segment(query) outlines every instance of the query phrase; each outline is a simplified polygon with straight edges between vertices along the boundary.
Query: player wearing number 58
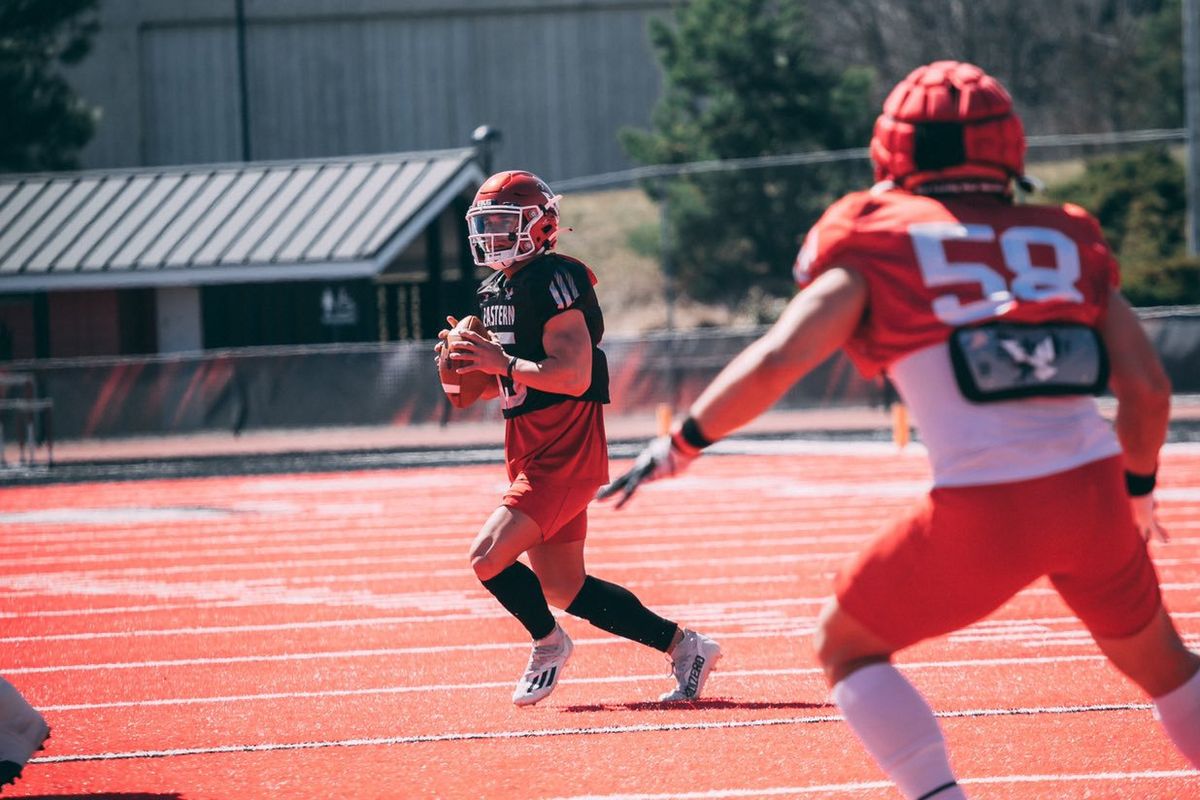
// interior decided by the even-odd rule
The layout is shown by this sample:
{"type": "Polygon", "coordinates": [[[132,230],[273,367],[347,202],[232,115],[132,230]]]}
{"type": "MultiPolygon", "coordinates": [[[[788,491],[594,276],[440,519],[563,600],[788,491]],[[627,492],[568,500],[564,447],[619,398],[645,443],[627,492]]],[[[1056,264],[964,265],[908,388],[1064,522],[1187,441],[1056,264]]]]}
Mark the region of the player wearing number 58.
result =
{"type": "Polygon", "coordinates": [[[525,171],[505,171],[492,176],[481,185],[467,214],[469,241],[475,263],[495,270],[480,285],[477,296],[483,327],[459,325],[439,332],[438,361],[454,363],[454,377],[443,371],[443,384],[472,397],[499,394],[505,425],[505,457],[509,484],[499,505],[478,531],[470,550],[471,567],[481,582],[527,631],[534,642],[529,662],[512,695],[517,706],[534,705],[555,689],[574,646],[549,610],[549,603],[602,629],[664,652],[671,661],[675,684],[660,701],[697,700],[721,650],[715,642],[651,612],[627,589],[586,573],[584,557],[588,505],[608,476],[608,458],[602,406],[609,401],[607,361],[599,346],[605,326],[594,288],[596,277],[583,262],[555,252],[559,229],[559,199],[539,177],[525,171]],[[482,373],[493,377],[494,390],[482,390],[474,380],[482,373]]]}
{"type": "Polygon", "coordinates": [[[1163,605],[1147,541],[1165,537],[1155,517],[1153,491],[1168,419],[1170,387],[1155,352],[1119,288],[1118,267],[1095,219],[1081,207],[1014,203],[1013,183],[1024,182],[1025,132],[1004,86],[975,65],[944,60],[918,68],[892,90],[876,122],[870,150],[878,184],[835,201],[808,233],[794,266],[800,290],[771,329],[732,360],[692,404],[688,415],[672,433],[648,445],[630,470],[600,492],[625,502],[642,483],[679,473],[708,446],[769,409],[789,387],[841,347],[866,376],[886,373],[911,411],[931,460],[934,488],[915,508],[899,517],[841,569],[817,627],[815,649],[845,720],[906,798],[964,798],[950,766],[939,726],[924,699],[890,662],[893,653],[924,639],[949,633],[989,615],[1029,583],[1045,575],[1115,666],[1153,699],[1156,716],[1182,755],[1200,767],[1200,655],[1187,651],[1163,605]],[[1118,401],[1115,429],[1102,417],[1091,394],[1109,387],[1118,401]]]}

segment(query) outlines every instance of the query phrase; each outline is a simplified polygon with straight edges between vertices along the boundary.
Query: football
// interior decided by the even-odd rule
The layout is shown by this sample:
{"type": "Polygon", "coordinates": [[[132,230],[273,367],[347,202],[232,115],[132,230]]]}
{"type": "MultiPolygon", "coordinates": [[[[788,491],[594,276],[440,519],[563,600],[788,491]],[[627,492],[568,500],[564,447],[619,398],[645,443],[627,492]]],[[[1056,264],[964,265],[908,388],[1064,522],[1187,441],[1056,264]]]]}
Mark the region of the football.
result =
{"type": "Polygon", "coordinates": [[[461,339],[461,331],[470,330],[486,338],[490,333],[484,324],[477,316],[469,315],[460,320],[447,337],[446,344],[438,361],[439,375],[443,390],[453,406],[457,408],[465,408],[476,402],[483,393],[496,382],[496,376],[482,372],[475,372],[460,374],[456,372],[455,361],[449,358],[450,345],[461,339]]]}

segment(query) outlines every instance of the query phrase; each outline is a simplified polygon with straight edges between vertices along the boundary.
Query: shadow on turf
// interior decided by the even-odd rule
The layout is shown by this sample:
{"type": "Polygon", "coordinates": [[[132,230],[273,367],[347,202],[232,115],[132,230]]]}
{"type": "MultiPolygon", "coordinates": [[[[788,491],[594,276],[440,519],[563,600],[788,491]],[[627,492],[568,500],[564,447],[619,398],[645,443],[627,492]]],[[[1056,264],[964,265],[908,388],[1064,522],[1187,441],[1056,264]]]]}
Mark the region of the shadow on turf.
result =
{"type": "Polygon", "coordinates": [[[562,707],[562,711],[570,713],[593,712],[622,710],[643,711],[686,709],[695,710],[730,709],[769,710],[776,709],[780,710],[799,709],[805,710],[834,709],[833,704],[822,702],[803,702],[799,701],[783,702],[741,701],[717,698],[687,702],[679,702],[669,703],[645,701],[623,703],[574,705],[562,707]]]}

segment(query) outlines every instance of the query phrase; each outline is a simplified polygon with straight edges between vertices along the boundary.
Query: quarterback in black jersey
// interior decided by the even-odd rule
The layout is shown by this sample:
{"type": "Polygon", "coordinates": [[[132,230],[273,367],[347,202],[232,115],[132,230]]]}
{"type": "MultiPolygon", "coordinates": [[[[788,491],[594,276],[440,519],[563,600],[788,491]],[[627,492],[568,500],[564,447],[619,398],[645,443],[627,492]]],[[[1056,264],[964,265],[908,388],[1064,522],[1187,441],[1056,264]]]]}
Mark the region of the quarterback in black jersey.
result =
{"type": "MultiPolygon", "coordinates": [[[[582,313],[591,347],[590,382],[586,390],[574,399],[609,403],[607,360],[599,346],[604,330],[603,316],[594,291],[595,276],[588,267],[578,260],[550,251],[530,261],[510,277],[505,270],[497,271],[483,281],[477,292],[482,320],[511,357],[539,363],[548,357],[543,341],[543,332],[549,321],[566,310],[575,309],[582,313]]],[[[502,377],[502,410],[505,418],[511,418],[559,403],[573,395],[534,387],[502,377]]]]}
{"type": "MultiPolygon", "coordinates": [[[[476,291],[481,314],[490,338],[466,331],[449,353],[460,373],[480,371],[497,376],[497,389],[482,399],[500,397],[505,424],[505,461],[510,484],[500,504],[477,533],[470,551],[471,566],[484,587],[524,626],[534,641],[530,660],[512,696],[517,706],[533,705],[552,692],[573,649],[572,641],[550,613],[550,603],[602,629],[662,651],[670,658],[677,686],[659,698],[667,702],[696,700],[721,652],[717,643],[651,612],[627,589],[587,574],[584,559],[588,504],[608,478],[608,459],[602,406],[609,401],[607,360],[599,347],[605,327],[594,287],[596,276],[580,261],[555,252],[559,225],[558,198],[539,177],[524,171],[504,171],[485,180],[466,216],[474,263],[494,269],[476,291]],[[532,569],[517,559],[526,553],[532,569]]],[[[438,353],[446,346],[447,328],[439,333],[438,353]]]]}

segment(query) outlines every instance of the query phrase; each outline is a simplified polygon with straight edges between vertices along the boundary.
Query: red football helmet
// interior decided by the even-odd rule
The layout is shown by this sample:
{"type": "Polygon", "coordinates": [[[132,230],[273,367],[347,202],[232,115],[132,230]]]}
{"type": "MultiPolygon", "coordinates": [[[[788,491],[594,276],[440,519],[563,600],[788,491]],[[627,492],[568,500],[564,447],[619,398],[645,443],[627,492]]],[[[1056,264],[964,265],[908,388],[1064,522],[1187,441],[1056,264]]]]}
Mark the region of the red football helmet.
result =
{"type": "Polygon", "coordinates": [[[974,64],[952,61],[939,61],[915,69],[891,91],[875,124],[870,150],[877,181],[890,181],[907,190],[932,182],[960,182],[968,186],[981,182],[1002,185],[1007,189],[1010,180],[1023,176],[1026,143],[1023,127],[1006,89],[995,79],[974,64]]]}
{"type": "Polygon", "coordinates": [[[558,203],[561,197],[553,193],[545,182],[532,173],[524,171],[504,171],[491,176],[481,185],[467,214],[468,237],[474,261],[478,265],[500,270],[553,249],[556,243],[559,225],[558,203]]]}

